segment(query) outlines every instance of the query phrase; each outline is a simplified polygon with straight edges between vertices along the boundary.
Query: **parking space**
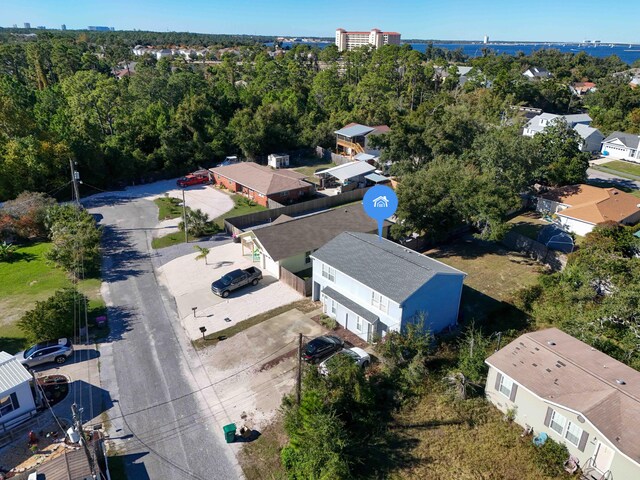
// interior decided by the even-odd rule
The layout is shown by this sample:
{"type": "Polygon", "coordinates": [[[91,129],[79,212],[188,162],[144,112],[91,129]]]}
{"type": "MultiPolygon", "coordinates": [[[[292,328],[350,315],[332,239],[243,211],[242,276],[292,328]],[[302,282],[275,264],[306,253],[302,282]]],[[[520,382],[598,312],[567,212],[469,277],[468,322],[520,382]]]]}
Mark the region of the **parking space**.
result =
{"type": "Polygon", "coordinates": [[[255,266],[250,257],[242,257],[240,244],[230,243],[211,248],[206,263],[202,260],[196,260],[197,252],[180,257],[165,264],[157,269],[159,282],[168,289],[175,299],[180,319],[190,339],[194,340],[201,337],[200,327],[205,326],[209,334],[226,328],[238,322],[283,305],[291,303],[302,298],[296,291],[264,272],[264,279],[256,286],[248,286],[232,292],[228,298],[223,299],[213,294],[210,289],[211,283],[230,271],[255,266]],[[193,307],[197,308],[194,316],[193,307]]]}
{"type": "Polygon", "coordinates": [[[273,417],[280,406],[283,395],[291,393],[294,386],[297,363],[297,344],[298,334],[302,333],[307,338],[312,338],[327,332],[324,328],[310,318],[319,311],[305,313],[297,309],[292,309],[245,330],[224,341],[220,342],[215,346],[201,351],[201,357],[211,381],[215,386],[215,402],[220,406],[215,410],[220,422],[236,422],[239,426],[244,423],[260,432],[273,417]]]}

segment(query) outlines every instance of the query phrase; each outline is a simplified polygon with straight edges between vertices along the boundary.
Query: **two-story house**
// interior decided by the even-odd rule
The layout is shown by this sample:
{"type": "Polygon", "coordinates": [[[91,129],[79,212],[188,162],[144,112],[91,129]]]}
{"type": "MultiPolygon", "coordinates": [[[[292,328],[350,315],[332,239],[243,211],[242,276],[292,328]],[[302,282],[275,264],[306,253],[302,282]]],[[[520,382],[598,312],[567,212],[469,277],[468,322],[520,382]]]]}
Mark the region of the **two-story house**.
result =
{"type": "Polygon", "coordinates": [[[595,152],[600,151],[601,146],[604,136],[599,130],[590,126],[592,119],[588,114],[557,115],[548,113],[541,113],[528,121],[523,130],[523,135],[531,137],[541,132],[554,123],[564,120],[580,137],[580,147],[581,151],[590,152],[595,152]]]}
{"type": "Polygon", "coordinates": [[[486,362],[489,366],[485,396],[501,410],[514,412],[516,422],[526,428],[531,427],[536,435],[542,432],[552,439],[566,445],[571,455],[577,458],[586,479],[626,480],[640,478],[640,373],[556,328],[552,328],[524,334],[488,358],[486,362]]]}
{"type": "Polygon", "coordinates": [[[314,300],[321,300],[325,314],[336,319],[339,324],[367,341],[371,341],[377,336],[384,336],[387,331],[399,331],[408,323],[424,318],[424,326],[433,332],[437,332],[457,323],[463,283],[466,274],[433,259],[378,236],[365,233],[343,232],[311,255],[313,267],[313,282],[312,295],[314,300]]]}

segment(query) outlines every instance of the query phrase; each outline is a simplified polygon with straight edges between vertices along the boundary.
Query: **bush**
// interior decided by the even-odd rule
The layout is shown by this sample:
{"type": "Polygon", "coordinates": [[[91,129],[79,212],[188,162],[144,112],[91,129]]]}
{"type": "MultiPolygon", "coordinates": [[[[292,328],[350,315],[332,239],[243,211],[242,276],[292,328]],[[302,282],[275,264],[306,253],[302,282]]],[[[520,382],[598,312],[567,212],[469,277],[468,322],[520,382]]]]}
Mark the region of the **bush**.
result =
{"type": "Polygon", "coordinates": [[[54,199],[43,193],[25,191],[12,200],[5,202],[0,211],[0,239],[7,239],[13,236],[25,239],[36,237],[44,237],[48,234],[45,225],[46,213],[47,209],[56,204],[54,199]]]}
{"type": "Polygon", "coordinates": [[[330,330],[334,330],[336,329],[338,324],[337,323],[336,319],[333,318],[323,314],[320,320],[320,323],[328,329],[330,330]]]}
{"type": "MultiPolygon", "coordinates": [[[[188,234],[194,237],[199,237],[216,234],[222,229],[217,223],[210,221],[208,214],[204,213],[199,209],[187,211],[187,216],[188,234]]],[[[184,222],[179,222],[179,229],[184,232],[184,222]]]]}
{"type": "Polygon", "coordinates": [[[564,462],[569,458],[569,453],[566,446],[548,438],[542,446],[538,447],[532,444],[531,444],[535,451],[534,457],[535,462],[543,473],[551,477],[564,475],[564,462]]]}
{"type": "Polygon", "coordinates": [[[0,245],[0,261],[6,261],[10,260],[13,255],[14,255],[16,248],[15,246],[11,244],[6,242],[2,242],[0,245]]]}
{"type": "Polygon", "coordinates": [[[74,327],[75,322],[80,320],[80,314],[87,304],[87,298],[72,287],[54,292],[53,296],[44,301],[38,301],[32,310],[26,312],[18,321],[18,325],[31,342],[36,342],[55,339],[63,337],[73,338],[75,334],[74,327]]]}

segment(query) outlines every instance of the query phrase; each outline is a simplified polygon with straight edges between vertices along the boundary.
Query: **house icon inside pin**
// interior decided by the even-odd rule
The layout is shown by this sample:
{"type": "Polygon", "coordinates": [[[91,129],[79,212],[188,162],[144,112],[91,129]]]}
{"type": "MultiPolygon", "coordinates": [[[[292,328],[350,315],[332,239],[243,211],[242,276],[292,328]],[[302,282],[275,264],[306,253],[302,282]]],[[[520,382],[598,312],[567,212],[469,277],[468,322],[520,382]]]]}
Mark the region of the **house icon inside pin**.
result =
{"type": "Polygon", "coordinates": [[[384,208],[388,207],[389,200],[388,200],[386,196],[378,196],[373,200],[373,204],[375,208],[384,208]]]}

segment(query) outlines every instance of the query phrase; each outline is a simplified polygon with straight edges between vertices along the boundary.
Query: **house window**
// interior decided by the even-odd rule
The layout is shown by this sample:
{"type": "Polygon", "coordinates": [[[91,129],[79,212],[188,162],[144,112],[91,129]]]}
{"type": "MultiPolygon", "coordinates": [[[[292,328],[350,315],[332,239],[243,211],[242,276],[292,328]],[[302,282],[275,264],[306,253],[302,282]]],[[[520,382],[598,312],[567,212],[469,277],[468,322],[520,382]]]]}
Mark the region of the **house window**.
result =
{"type": "Polygon", "coordinates": [[[567,420],[564,416],[555,411],[553,411],[550,422],[549,426],[560,435],[562,436],[567,420]]]}
{"type": "Polygon", "coordinates": [[[305,251],[305,264],[307,264],[311,262],[310,256],[312,252],[311,251],[307,251],[306,253],[305,251]]]}
{"type": "Polygon", "coordinates": [[[360,316],[356,316],[356,329],[361,332],[363,331],[363,322],[361,317],[360,316]]]}
{"type": "Polygon", "coordinates": [[[513,380],[505,376],[502,376],[499,387],[499,391],[508,398],[510,398],[514,383],[513,384],[513,380]]]}
{"type": "Polygon", "coordinates": [[[567,430],[565,434],[565,438],[574,445],[578,446],[583,433],[583,429],[571,422],[569,422],[568,425],[567,430]]]}
{"type": "Polygon", "coordinates": [[[16,393],[13,393],[5,397],[0,398],[0,417],[4,416],[15,410],[19,408],[19,404],[16,393]]]}
{"type": "Polygon", "coordinates": [[[284,197],[290,196],[289,195],[289,191],[283,191],[282,193],[281,191],[281,196],[284,197]]]}
{"type": "Polygon", "coordinates": [[[326,278],[332,282],[335,282],[335,269],[331,267],[326,264],[322,264],[322,275],[325,279],[326,278]]]}
{"type": "Polygon", "coordinates": [[[372,291],[371,305],[384,313],[388,313],[388,304],[389,302],[387,298],[376,292],[372,291]]]}

